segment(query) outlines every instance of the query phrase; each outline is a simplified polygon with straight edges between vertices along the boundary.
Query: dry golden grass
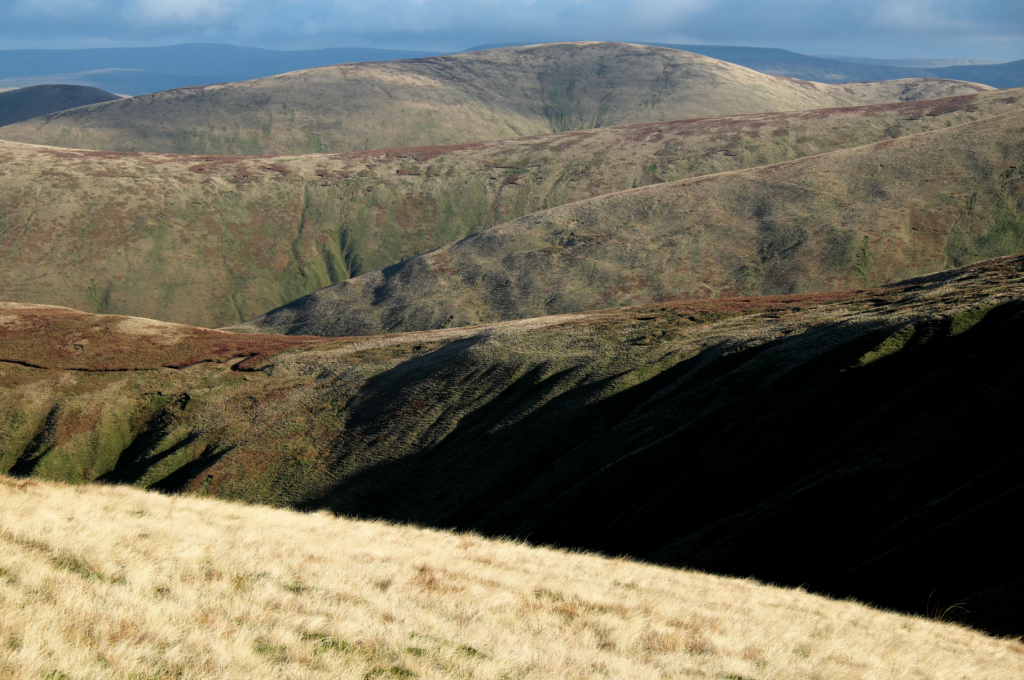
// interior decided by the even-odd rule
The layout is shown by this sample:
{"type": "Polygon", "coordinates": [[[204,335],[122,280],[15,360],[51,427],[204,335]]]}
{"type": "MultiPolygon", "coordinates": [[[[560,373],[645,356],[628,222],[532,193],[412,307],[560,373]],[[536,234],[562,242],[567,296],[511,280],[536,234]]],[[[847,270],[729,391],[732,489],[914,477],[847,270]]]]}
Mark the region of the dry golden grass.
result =
{"type": "Polygon", "coordinates": [[[58,485],[0,478],[0,676],[7,678],[193,678],[558,677],[668,678],[697,676],[725,678],[1020,678],[1024,672],[1024,646],[1019,641],[995,639],[967,629],[757,583],[451,533],[236,504],[188,496],[162,496],[124,487],[58,485]]]}

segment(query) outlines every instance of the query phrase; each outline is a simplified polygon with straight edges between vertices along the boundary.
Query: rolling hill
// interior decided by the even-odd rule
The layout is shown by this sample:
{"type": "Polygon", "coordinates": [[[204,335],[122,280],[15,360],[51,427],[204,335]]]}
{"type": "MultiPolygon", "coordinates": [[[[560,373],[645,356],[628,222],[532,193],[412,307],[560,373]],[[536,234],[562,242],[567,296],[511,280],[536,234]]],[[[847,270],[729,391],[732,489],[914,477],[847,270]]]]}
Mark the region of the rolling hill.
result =
{"type": "Polygon", "coordinates": [[[1024,647],[1019,640],[999,640],[962,627],[752,582],[460,534],[295,512],[193,497],[173,497],[113,486],[72,487],[0,478],[0,622],[5,645],[0,671],[7,680],[69,677],[117,679],[200,676],[206,679],[289,677],[330,680],[341,678],[624,678],[755,677],[770,680],[852,679],[861,677],[1014,680],[1024,671],[1024,647]]]}
{"type": "Polygon", "coordinates": [[[39,85],[0,92],[0,126],[11,124],[69,109],[92,104],[120,100],[120,96],[92,87],[69,85],[39,85]]]}
{"type": "Polygon", "coordinates": [[[704,176],[613,193],[534,213],[420,256],[325,288],[251,321],[243,327],[259,331],[340,336],[424,330],[675,299],[833,291],[880,284],[945,267],[1024,250],[1024,115],[1019,110],[989,119],[768,166],[704,176]]]}
{"type": "Polygon", "coordinates": [[[615,191],[785,161],[965,123],[1022,110],[1024,91],[982,93],[945,99],[793,113],[777,113],[612,127],[466,145],[272,158],[207,157],[77,151],[0,142],[0,245],[5,253],[0,285],[8,301],[52,304],[214,327],[240,323],[335,282],[383,268],[532,212],[615,191]]]}
{"type": "Polygon", "coordinates": [[[679,50],[617,43],[564,43],[459,54],[395,62],[338,65],[238,83],[178,89],[25,122],[0,129],[0,137],[12,141],[86,149],[211,154],[297,154],[462,143],[613,125],[759,112],[804,110],[936,98],[988,90],[986,86],[951,81],[921,80],[826,85],[764,75],[745,68],[679,50]]]}
{"type": "Polygon", "coordinates": [[[995,260],[875,289],[842,293],[674,302],[410,334],[338,339],[237,334],[60,308],[10,304],[0,305],[0,473],[76,483],[102,481],[443,527],[454,527],[765,580],[963,622],[1000,634],[1021,635],[1021,580],[1005,542],[1016,533],[1023,457],[1013,433],[1023,370],[1018,340],[1024,329],[1024,256],[995,260]]]}

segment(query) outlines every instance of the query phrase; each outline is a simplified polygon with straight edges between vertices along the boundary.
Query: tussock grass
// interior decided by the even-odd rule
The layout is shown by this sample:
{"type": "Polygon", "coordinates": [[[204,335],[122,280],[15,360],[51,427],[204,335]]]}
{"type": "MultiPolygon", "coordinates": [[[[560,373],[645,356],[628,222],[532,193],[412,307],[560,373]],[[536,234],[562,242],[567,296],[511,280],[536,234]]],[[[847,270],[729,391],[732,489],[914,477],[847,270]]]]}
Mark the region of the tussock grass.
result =
{"type": "Polygon", "coordinates": [[[963,628],[752,582],[451,533],[181,496],[163,496],[124,487],[62,485],[0,478],[0,676],[7,678],[406,678],[628,677],[633,678],[1019,678],[1024,672],[1024,644],[994,638],[963,628]]]}

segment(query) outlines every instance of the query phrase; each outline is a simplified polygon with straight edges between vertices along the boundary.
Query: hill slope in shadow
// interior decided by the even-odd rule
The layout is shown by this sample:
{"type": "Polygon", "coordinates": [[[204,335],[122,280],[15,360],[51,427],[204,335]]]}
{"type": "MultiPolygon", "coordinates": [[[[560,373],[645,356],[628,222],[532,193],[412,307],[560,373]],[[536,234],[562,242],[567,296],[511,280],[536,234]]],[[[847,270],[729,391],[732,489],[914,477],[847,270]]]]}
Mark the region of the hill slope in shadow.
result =
{"type": "Polygon", "coordinates": [[[536,211],[617,191],[784,161],[966,123],[1022,109],[1024,91],[983,93],[936,100],[790,113],[775,113],[620,126],[458,146],[266,158],[212,157],[77,151],[0,142],[0,244],[5,252],[0,284],[8,301],[52,304],[213,327],[239,323],[342,280],[375,271],[536,211]]]}
{"type": "Polygon", "coordinates": [[[120,96],[92,87],[62,84],[58,85],[44,84],[0,92],[0,127],[69,109],[99,103],[120,100],[120,96]]]}
{"type": "Polygon", "coordinates": [[[147,95],[70,114],[58,114],[0,129],[0,137],[14,141],[87,149],[214,154],[289,154],[461,143],[612,125],[758,112],[814,109],[934,98],[989,90],[986,86],[954,81],[921,80],[825,85],[757,73],[745,68],[679,50],[615,43],[562,43],[381,63],[348,64],[307,70],[252,81],[183,89],[147,95]]]}
{"type": "Polygon", "coordinates": [[[341,339],[243,335],[30,305],[0,306],[0,472],[73,482],[98,480],[445,527],[456,527],[764,579],[969,623],[1000,634],[1021,635],[1021,575],[1005,543],[1015,532],[1024,457],[1014,435],[1018,388],[1024,373],[1018,342],[1024,329],[1024,258],[1014,256],[874,289],[846,293],[678,302],[411,334],[341,339]]]}
{"type": "Polygon", "coordinates": [[[301,334],[344,335],[423,330],[674,299],[820,292],[880,284],[945,267],[1024,250],[1024,116],[1018,111],[982,121],[764,167],[699,177],[600,196],[532,214],[382,270],[344,281],[295,301],[244,325],[253,330],[301,334]]]}

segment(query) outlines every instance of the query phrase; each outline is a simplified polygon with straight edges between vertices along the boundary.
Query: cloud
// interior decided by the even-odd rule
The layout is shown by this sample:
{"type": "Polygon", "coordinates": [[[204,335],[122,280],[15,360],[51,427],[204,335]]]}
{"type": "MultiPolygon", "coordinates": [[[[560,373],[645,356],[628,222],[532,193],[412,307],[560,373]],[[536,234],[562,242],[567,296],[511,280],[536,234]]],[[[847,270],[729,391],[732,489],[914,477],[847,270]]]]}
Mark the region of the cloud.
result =
{"type": "Polygon", "coordinates": [[[800,51],[861,53],[870,56],[971,56],[995,58],[1024,58],[1024,17],[1019,0],[838,0],[0,0],[0,48],[169,43],[199,40],[274,47],[377,46],[448,50],[491,42],[526,42],[573,39],[704,43],[786,47],[800,51]]]}
{"type": "Polygon", "coordinates": [[[227,19],[236,19],[246,3],[242,0],[138,0],[136,2],[124,3],[122,13],[129,22],[139,25],[160,26],[169,24],[176,25],[191,25],[198,24],[207,25],[227,19]]]}
{"type": "Polygon", "coordinates": [[[969,19],[957,19],[949,14],[950,9],[930,0],[888,0],[876,6],[873,16],[874,22],[879,28],[900,29],[912,31],[961,30],[968,28],[969,19]]]}

